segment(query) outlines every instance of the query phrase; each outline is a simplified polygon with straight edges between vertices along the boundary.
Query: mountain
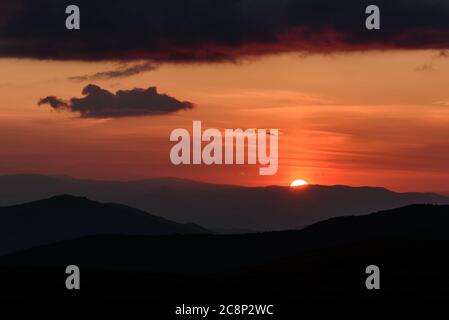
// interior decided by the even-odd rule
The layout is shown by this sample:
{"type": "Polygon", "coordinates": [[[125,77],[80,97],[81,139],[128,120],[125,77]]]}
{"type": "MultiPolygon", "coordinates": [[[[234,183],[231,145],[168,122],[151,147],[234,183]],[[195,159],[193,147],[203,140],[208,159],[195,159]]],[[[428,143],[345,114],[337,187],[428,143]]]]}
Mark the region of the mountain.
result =
{"type": "Polygon", "coordinates": [[[32,201],[60,194],[70,194],[87,197],[99,201],[120,203],[162,216],[170,220],[183,223],[193,221],[211,230],[248,230],[263,231],[293,229],[303,227],[324,219],[345,215],[359,215],[414,204],[449,204],[449,198],[434,193],[396,193],[383,188],[369,187],[323,186],[315,185],[294,189],[287,187],[246,187],[227,185],[219,185],[172,178],[162,178],[127,182],[81,180],[63,176],[22,175],[0,176],[0,204],[9,205],[32,201]]]}
{"type": "Polygon", "coordinates": [[[43,295],[68,295],[61,284],[64,267],[70,264],[77,264],[81,268],[85,284],[80,297],[97,297],[167,299],[217,299],[229,297],[236,299],[262,299],[273,302],[281,299],[340,298],[349,296],[358,298],[405,297],[428,297],[449,298],[449,258],[446,253],[449,242],[449,206],[415,205],[358,217],[344,217],[327,220],[298,231],[273,232],[244,235],[119,236],[110,235],[87,237],[34,248],[5,256],[0,258],[0,271],[2,287],[4,293],[10,295],[34,294],[37,287],[43,295]],[[365,268],[373,263],[381,268],[381,292],[368,292],[365,288],[365,268]],[[46,289],[35,285],[41,282],[47,284],[46,289]],[[14,273],[14,281],[9,278],[14,273]]]}
{"type": "Polygon", "coordinates": [[[0,254],[43,244],[90,235],[111,234],[143,235],[186,234],[206,233],[206,230],[194,224],[179,224],[124,205],[109,203],[101,203],[89,200],[86,198],[63,195],[28,203],[6,207],[0,207],[0,254]]]}

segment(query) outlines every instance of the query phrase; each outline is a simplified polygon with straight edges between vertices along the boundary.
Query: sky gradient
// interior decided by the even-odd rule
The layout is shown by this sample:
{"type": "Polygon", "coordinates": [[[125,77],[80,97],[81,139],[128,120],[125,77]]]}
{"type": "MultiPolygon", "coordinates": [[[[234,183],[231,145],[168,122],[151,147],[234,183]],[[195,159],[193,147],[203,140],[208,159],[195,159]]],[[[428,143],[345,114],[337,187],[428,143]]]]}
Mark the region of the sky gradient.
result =
{"type": "Polygon", "coordinates": [[[117,62],[60,62],[7,59],[0,60],[3,81],[0,87],[0,130],[1,152],[0,169],[2,173],[21,173],[26,172],[60,174],[99,179],[138,179],[156,176],[176,176],[220,183],[232,183],[248,185],[287,184],[296,178],[319,184],[377,185],[399,190],[447,191],[449,151],[449,98],[447,91],[449,59],[439,58],[437,51],[390,51],[380,52],[303,56],[292,54],[279,55],[235,63],[180,65],[165,64],[152,71],[131,77],[94,81],[98,85],[113,92],[121,89],[154,86],[161,92],[195,103],[194,109],[161,116],[99,119],[80,119],[76,113],[52,110],[49,106],[36,106],[39,99],[49,94],[67,99],[81,96],[81,89],[91,81],[74,81],[67,78],[117,68],[117,62]],[[192,120],[202,120],[204,127],[225,128],[280,128],[279,172],[276,176],[262,177],[258,175],[258,167],[236,166],[173,166],[169,159],[169,133],[176,128],[191,128],[192,120]],[[432,65],[431,69],[422,70],[422,65],[432,65]]]}
{"type": "Polygon", "coordinates": [[[0,5],[0,174],[27,173],[64,174],[80,178],[122,180],[172,176],[212,182],[248,185],[287,185],[295,179],[304,179],[313,184],[332,185],[336,184],[381,186],[400,191],[426,191],[449,192],[449,75],[449,5],[444,1],[396,1],[377,1],[382,9],[382,30],[369,33],[364,27],[364,1],[348,1],[342,8],[333,1],[185,1],[114,2],[104,7],[100,1],[79,1],[83,18],[81,31],[69,33],[63,28],[65,1],[7,1],[0,5]],[[191,130],[192,120],[201,120],[204,128],[279,128],[279,170],[275,176],[258,176],[258,166],[173,166],[170,161],[170,132],[178,127],[191,130]],[[112,113],[107,109],[111,103],[121,111],[112,113]],[[88,100],[81,99],[83,90],[90,95],[88,100]]]}

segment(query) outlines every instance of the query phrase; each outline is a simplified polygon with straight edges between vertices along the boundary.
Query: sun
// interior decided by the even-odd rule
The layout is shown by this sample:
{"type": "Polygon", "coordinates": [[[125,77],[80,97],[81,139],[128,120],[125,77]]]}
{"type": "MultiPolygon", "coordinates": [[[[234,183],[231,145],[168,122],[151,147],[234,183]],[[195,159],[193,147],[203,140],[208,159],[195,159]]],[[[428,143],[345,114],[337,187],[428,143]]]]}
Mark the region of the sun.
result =
{"type": "Polygon", "coordinates": [[[295,187],[304,186],[308,185],[308,182],[304,180],[300,179],[296,180],[294,180],[290,185],[290,187],[295,187]]]}

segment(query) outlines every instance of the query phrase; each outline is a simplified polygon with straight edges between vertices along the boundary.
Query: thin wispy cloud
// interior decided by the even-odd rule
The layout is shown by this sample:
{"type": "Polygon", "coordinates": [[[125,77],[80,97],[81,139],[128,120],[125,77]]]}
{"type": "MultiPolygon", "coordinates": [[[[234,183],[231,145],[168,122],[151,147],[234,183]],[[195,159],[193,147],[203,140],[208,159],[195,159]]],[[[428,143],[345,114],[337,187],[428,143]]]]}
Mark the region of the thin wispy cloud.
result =
{"type": "Polygon", "coordinates": [[[437,55],[434,57],[439,58],[449,58],[449,50],[442,50],[440,51],[439,51],[437,55]]]}
{"type": "Polygon", "coordinates": [[[425,64],[420,65],[415,68],[414,71],[419,72],[430,72],[435,71],[435,68],[433,64],[429,63],[425,63],[425,64]]]}
{"type": "Polygon", "coordinates": [[[114,70],[106,71],[88,75],[77,76],[73,76],[68,78],[69,80],[80,81],[80,82],[85,81],[91,81],[106,80],[118,78],[123,78],[132,76],[136,75],[155,70],[156,66],[150,62],[139,63],[141,64],[126,65],[122,66],[114,70]]]}

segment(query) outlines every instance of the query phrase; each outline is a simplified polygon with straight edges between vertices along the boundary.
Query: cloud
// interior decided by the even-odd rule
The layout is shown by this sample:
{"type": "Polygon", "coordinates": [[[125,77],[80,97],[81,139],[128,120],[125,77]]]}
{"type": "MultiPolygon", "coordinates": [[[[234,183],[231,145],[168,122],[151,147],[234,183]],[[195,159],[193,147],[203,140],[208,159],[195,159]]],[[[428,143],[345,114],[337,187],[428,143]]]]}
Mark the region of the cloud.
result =
{"type": "Polygon", "coordinates": [[[449,58],[449,50],[441,50],[436,56],[436,58],[449,58]]]}
{"type": "Polygon", "coordinates": [[[430,63],[427,63],[420,65],[415,68],[414,71],[419,72],[428,72],[435,71],[435,67],[431,64],[430,63]]]}
{"type": "Polygon", "coordinates": [[[68,102],[54,96],[49,96],[39,100],[38,105],[49,104],[54,110],[67,110],[73,112],[79,113],[81,118],[117,118],[135,116],[133,117],[146,116],[151,116],[169,114],[182,110],[193,109],[193,104],[186,101],[182,102],[168,95],[158,93],[156,87],[150,87],[147,89],[136,88],[131,90],[118,90],[115,94],[90,83],[83,89],[82,94],[85,96],[81,98],[71,98],[68,102]]]}
{"type": "Polygon", "coordinates": [[[49,104],[52,108],[56,110],[59,109],[63,109],[68,107],[68,104],[62,100],[54,96],[47,96],[46,98],[42,98],[38,103],[38,105],[49,104]]]}
{"type": "Polygon", "coordinates": [[[82,81],[88,81],[105,80],[117,78],[122,78],[131,76],[154,70],[157,68],[153,63],[149,62],[139,64],[135,64],[130,66],[125,65],[115,70],[108,71],[95,73],[96,74],[69,77],[69,80],[82,81]]]}
{"type": "Polygon", "coordinates": [[[368,31],[365,26],[365,9],[373,1],[361,0],[336,1],[332,0],[191,0],[115,1],[106,3],[99,0],[76,0],[81,10],[81,30],[65,30],[65,7],[73,2],[66,0],[1,0],[0,5],[0,57],[22,57],[38,59],[77,60],[93,61],[98,60],[144,60],[156,62],[197,62],[234,61],[248,57],[288,52],[320,53],[393,49],[429,49],[444,50],[449,48],[449,2],[445,0],[424,1],[420,0],[375,0],[381,10],[381,30],[368,31]]]}

